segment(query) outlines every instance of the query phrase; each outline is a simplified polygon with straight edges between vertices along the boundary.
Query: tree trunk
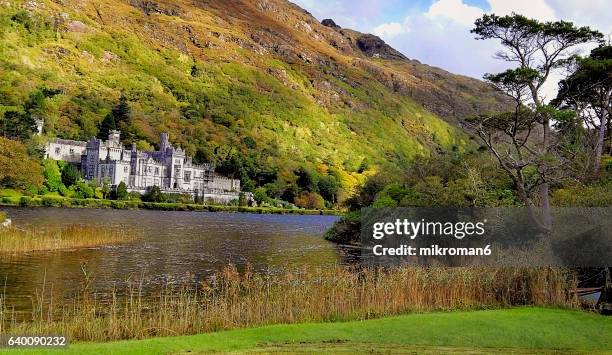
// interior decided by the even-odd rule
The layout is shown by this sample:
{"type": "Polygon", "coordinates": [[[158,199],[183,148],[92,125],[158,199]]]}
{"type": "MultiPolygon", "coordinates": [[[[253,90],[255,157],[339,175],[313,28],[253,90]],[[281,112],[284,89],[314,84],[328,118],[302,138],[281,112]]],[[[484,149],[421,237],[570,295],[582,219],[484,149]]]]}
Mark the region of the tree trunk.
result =
{"type": "MultiPolygon", "coordinates": [[[[541,202],[542,224],[545,230],[550,231],[552,228],[552,219],[550,209],[549,187],[548,182],[544,181],[540,187],[539,193],[541,202]]],[[[548,152],[549,147],[550,127],[550,118],[548,114],[544,113],[542,123],[543,127],[542,148],[542,152],[548,152]]],[[[530,85],[531,94],[537,109],[544,106],[543,102],[539,99],[537,88],[532,85],[530,85]]]]}
{"type": "MultiPolygon", "coordinates": [[[[519,173],[517,177],[513,177],[513,180],[516,186],[519,197],[525,204],[528,210],[530,218],[536,227],[544,234],[548,235],[551,230],[552,223],[547,223],[547,221],[550,221],[550,215],[549,206],[547,205],[546,209],[542,208],[542,219],[538,218],[536,211],[536,207],[524,187],[524,182],[520,173],[519,173]],[[545,210],[549,213],[543,213],[545,210]]],[[[546,196],[548,196],[548,185],[541,185],[541,186],[546,186],[546,196]]],[[[545,200],[548,205],[548,199],[545,200]]]]}
{"type": "MultiPolygon", "coordinates": [[[[607,135],[609,148],[609,152],[608,154],[612,156],[612,124],[608,124],[608,131],[607,135]]],[[[609,113],[609,117],[612,117],[612,111],[610,112],[609,113]]]]}
{"type": "Polygon", "coordinates": [[[541,210],[542,214],[542,223],[546,230],[550,231],[552,228],[552,220],[550,208],[549,187],[548,183],[543,183],[540,187],[541,210]]]}
{"type": "Polygon", "coordinates": [[[599,176],[604,145],[604,142],[607,129],[608,118],[607,112],[604,110],[602,114],[596,147],[595,150],[594,174],[595,179],[599,176]]]}

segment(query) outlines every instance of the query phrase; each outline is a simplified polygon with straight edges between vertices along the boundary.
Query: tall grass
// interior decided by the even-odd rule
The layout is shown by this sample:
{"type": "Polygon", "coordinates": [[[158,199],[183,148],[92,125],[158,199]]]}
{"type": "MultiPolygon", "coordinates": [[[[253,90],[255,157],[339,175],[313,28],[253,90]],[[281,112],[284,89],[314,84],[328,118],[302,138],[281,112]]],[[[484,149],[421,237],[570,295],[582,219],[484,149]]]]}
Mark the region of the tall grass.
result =
{"type": "Polygon", "coordinates": [[[61,302],[39,297],[32,307],[30,316],[20,321],[7,305],[0,306],[0,332],[19,333],[64,334],[76,341],[103,341],[189,334],[270,324],[325,321],[355,320],[413,312],[479,309],[523,305],[566,307],[576,307],[576,301],[570,290],[576,285],[573,275],[567,270],[547,268],[405,268],[366,270],[349,267],[336,267],[325,269],[290,271],[278,273],[255,273],[249,268],[240,274],[234,267],[227,267],[205,282],[195,287],[163,287],[152,297],[143,297],[143,283],[133,283],[122,298],[115,289],[105,300],[86,290],[73,300],[61,302]]]}
{"type": "Polygon", "coordinates": [[[72,225],[64,227],[42,228],[29,227],[23,228],[9,227],[11,228],[0,229],[0,253],[20,253],[38,251],[49,251],[65,249],[91,247],[101,245],[131,242],[135,239],[135,235],[134,231],[117,228],[103,228],[99,226],[85,225],[72,225]]]}

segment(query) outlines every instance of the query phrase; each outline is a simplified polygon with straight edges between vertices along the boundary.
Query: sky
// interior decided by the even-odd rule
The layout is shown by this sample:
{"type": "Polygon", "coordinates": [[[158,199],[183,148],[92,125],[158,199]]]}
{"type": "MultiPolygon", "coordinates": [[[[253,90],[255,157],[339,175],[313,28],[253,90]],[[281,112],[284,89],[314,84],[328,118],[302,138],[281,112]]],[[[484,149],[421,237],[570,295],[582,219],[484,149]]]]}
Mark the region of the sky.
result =
{"type": "MultiPolygon", "coordinates": [[[[505,15],[514,12],[543,21],[556,20],[566,20],[582,26],[587,25],[602,32],[607,36],[612,36],[612,2],[608,0],[292,0],[319,19],[332,18],[339,26],[377,35],[408,57],[430,65],[440,67],[454,73],[481,79],[485,73],[499,72],[508,68],[509,64],[494,58],[494,54],[502,48],[495,40],[476,40],[470,30],[473,26],[474,20],[486,13],[505,15]]],[[[553,98],[561,73],[555,73],[545,89],[545,95],[547,99],[553,98]]],[[[587,55],[591,47],[580,48],[583,55],[587,55]]]]}

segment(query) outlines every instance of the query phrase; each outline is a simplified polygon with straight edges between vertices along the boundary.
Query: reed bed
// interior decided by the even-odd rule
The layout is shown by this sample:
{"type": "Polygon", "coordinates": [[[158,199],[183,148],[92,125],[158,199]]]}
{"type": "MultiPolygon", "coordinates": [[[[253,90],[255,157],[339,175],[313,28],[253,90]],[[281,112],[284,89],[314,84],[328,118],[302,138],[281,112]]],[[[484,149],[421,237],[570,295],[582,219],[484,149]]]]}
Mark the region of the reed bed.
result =
{"type": "Polygon", "coordinates": [[[41,251],[49,251],[78,248],[84,248],[110,244],[128,243],[136,239],[136,233],[130,230],[119,228],[101,228],[100,226],[84,225],[72,225],[64,227],[38,228],[29,226],[24,228],[11,227],[0,230],[0,253],[10,253],[10,254],[41,251]]]}
{"type": "Polygon", "coordinates": [[[570,291],[576,285],[572,272],[564,269],[542,268],[427,268],[411,267],[388,269],[361,269],[354,267],[335,267],[326,269],[287,271],[275,274],[254,272],[249,268],[242,273],[229,266],[206,281],[194,287],[162,287],[152,296],[143,296],[143,283],[133,283],[122,298],[114,290],[109,298],[101,299],[95,294],[85,291],[71,301],[46,300],[39,298],[33,305],[29,319],[19,320],[6,304],[0,306],[0,332],[27,334],[65,334],[73,341],[103,341],[192,334],[236,328],[288,323],[355,320],[417,312],[465,310],[527,305],[557,307],[577,307],[577,301],[570,291]]]}

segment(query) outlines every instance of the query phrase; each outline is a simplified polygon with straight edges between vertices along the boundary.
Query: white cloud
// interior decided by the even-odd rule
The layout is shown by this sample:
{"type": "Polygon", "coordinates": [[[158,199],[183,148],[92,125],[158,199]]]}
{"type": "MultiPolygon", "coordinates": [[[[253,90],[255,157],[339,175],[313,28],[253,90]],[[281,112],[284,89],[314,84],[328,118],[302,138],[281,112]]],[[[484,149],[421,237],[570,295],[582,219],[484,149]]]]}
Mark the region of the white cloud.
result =
{"type": "Polygon", "coordinates": [[[514,0],[510,1],[506,0],[488,0],[491,8],[491,12],[497,15],[508,15],[514,12],[528,17],[537,19],[541,21],[549,21],[557,19],[554,9],[549,6],[545,0],[514,0]]]}
{"type": "Polygon", "coordinates": [[[378,26],[373,29],[374,34],[380,37],[388,38],[393,37],[409,32],[408,25],[395,22],[385,23],[378,26]]]}
{"type": "Polygon", "coordinates": [[[612,34],[612,12],[610,6],[610,0],[547,0],[554,9],[558,18],[566,20],[570,20],[581,26],[590,26],[601,31],[605,34],[612,34]]]}
{"type": "Polygon", "coordinates": [[[464,4],[461,0],[439,0],[433,4],[424,15],[431,20],[438,23],[442,21],[453,21],[465,26],[469,26],[473,24],[475,19],[483,15],[484,11],[480,8],[464,4]]]}
{"type": "MultiPolygon", "coordinates": [[[[514,66],[514,64],[494,59],[493,54],[504,48],[495,40],[477,41],[470,32],[475,20],[483,15],[485,11],[478,7],[465,4],[463,0],[437,0],[425,12],[414,14],[406,20],[404,24],[397,24],[395,33],[390,28],[384,27],[387,31],[375,28],[375,32],[397,49],[410,57],[415,58],[427,64],[441,67],[454,73],[462,74],[482,79],[483,74],[490,72],[499,72],[514,66]],[[409,33],[403,33],[398,30],[409,26],[415,30],[409,33]]],[[[490,7],[490,12],[501,16],[510,14],[514,12],[520,14],[543,21],[555,20],[559,18],[554,9],[544,0],[488,0],[490,7]]],[[[543,95],[548,101],[556,96],[557,83],[561,76],[557,73],[553,73],[543,89],[543,95]]],[[[591,13],[603,10],[596,7],[591,13]]],[[[578,8],[578,0],[569,0],[575,1],[578,8]]]]}
{"type": "Polygon", "coordinates": [[[412,15],[407,21],[407,25],[413,30],[408,33],[395,36],[380,36],[392,46],[409,57],[417,59],[423,63],[443,68],[451,72],[479,78],[486,72],[498,72],[507,68],[508,63],[492,59],[495,52],[500,49],[499,45],[492,41],[478,41],[474,39],[474,35],[469,32],[470,26],[454,21],[435,19],[422,15],[412,15]],[[443,21],[442,25],[439,21],[443,21]]]}

